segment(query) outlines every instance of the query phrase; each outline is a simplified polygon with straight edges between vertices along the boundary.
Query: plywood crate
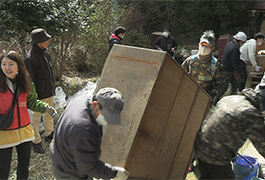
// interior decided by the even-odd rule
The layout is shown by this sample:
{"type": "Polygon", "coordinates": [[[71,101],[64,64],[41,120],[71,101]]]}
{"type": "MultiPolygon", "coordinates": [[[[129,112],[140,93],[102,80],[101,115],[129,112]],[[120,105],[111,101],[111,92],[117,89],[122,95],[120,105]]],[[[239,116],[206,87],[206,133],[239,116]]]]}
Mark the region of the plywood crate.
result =
{"type": "Polygon", "coordinates": [[[166,52],[148,49],[119,45],[114,45],[106,60],[96,91],[103,87],[114,87],[121,91],[125,99],[125,106],[122,112],[122,126],[108,126],[106,133],[103,138],[102,143],[102,154],[101,158],[104,162],[119,166],[125,167],[130,173],[130,179],[185,179],[192,156],[193,150],[193,145],[196,133],[207,113],[211,98],[181,67],[177,62],[170,57],[166,52]]]}
{"type": "Polygon", "coordinates": [[[262,66],[262,68],[261,72],[264,73],[265,69],[265,55],[257,55],[256,59],[257,63],[261,68],[262,66]]]}

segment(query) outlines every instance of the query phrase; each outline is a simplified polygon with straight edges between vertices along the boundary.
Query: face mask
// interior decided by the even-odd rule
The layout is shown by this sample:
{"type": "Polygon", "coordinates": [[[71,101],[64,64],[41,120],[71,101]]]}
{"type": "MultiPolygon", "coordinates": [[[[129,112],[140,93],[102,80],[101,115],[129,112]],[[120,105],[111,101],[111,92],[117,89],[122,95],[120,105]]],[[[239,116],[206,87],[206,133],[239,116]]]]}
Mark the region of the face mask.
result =
{"type": "Polygon", "coordinates": [[[96,117],[96,121],[99,125],[106,126],[107,124],[107,123],[104,117],[100,112],[100,110],[98,107],[98,112],[99,114],[97,118],[96,117]]]}
{"type": "Polygon", "coordinates": [[[262,44],[263,43],[259,40],[258,42],[257,40],[257,44],[258,46],[262,44]]]}
{"type": "Polygon", "coordinates": [[[167,32],[163,32],[163,35],[166,37],[170,36],[169,35],[169,33],[167,32]]]}
{"type": "Polygon", "coordinates": [[[209,49],[209,48],[204,46],[200,46],[199,49],[199,54],[202,55],[209,55],[211,53],[211,49],[209,49]]]}

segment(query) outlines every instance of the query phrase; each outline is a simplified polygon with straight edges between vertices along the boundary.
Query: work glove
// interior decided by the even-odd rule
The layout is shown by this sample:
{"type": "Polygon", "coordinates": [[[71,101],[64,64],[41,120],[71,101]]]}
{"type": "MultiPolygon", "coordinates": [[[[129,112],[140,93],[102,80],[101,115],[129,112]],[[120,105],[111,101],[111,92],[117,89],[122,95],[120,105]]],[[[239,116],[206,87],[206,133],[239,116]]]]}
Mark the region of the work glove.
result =
{"type": "Polygon", "coordinates": [[[121,167],[120,167],[115,166],[111,168],[114,170],[117,170],[117,175],[111,180],[125,180],[129,177],[130,173],[125,169],[121,167]]]}
{"type": "Polygon", "coordinates": [[[257,65],[255,68],[255,71],[259,72],[259,71],[263,68],[257,65]]]}
{"type": "Polygon", "coordinates": [[[53,107],[48,105],[48,106],[45,107],[47,113],[50,114],[51,117],[54,117],[57,113],[57,112],[53,107]]]}

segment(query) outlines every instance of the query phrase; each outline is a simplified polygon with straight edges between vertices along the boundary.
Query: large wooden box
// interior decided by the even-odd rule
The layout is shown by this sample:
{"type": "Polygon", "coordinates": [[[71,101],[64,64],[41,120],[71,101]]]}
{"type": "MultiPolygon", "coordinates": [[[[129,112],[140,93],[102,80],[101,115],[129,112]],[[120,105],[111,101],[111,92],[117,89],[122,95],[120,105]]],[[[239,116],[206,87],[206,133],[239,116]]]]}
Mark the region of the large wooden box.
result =
{"type": "Polygon", "coordinates": [[[261,67],[262,67],[262,68],[261,72],[264,73],[265,69],[265,55],[257,55],[256,60],[257,60],[257,64],[261,67]]]}
{"type": "Polygon", "coordinates": [[[122,115],[122,126],[108,126],[106,133],[103,138],[102,143],[102,155],[101,159],[105,162],[114,165],[125,167],[130,173],[130,179],[185,179],[193,151],[193,145],[196,133],[207,113],[211,98],[181,67],[178,63],[171,58],[166,52],[148,49],[119,45],[114,45],[106,60],[96,91],[100,88],[105,87],[114,87],[121,91],[125,99],[125,106],[122,115]]]}

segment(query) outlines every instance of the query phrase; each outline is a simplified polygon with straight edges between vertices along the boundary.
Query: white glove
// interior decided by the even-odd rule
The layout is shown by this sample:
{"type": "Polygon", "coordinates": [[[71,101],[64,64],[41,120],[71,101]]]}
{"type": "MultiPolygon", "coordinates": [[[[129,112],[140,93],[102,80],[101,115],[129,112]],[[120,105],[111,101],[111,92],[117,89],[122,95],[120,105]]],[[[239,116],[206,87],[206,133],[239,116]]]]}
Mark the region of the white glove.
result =
{"type": "Polygon", "coordinates": [[[256,70],[257,72],[261,70],[263,68],[257,65],[255,68],[255,72],[256,70]]]}
{"type": "Polygon", "coordinates": [[[112,179],[115,180],[125,180],[129,177],[130,173],[125,169],[121,167],[119,167],[115,166],[111,168],[114,170],[117,170],[118,171],[116,177],[112,179]]]}
{"type": "Polygon", "coordinates": [[[46,105],[46,112],[52,116],[50,117],[54,117],[57,113],[57,112],[53,107],[48,105],[47,107],[46,105]]]}

